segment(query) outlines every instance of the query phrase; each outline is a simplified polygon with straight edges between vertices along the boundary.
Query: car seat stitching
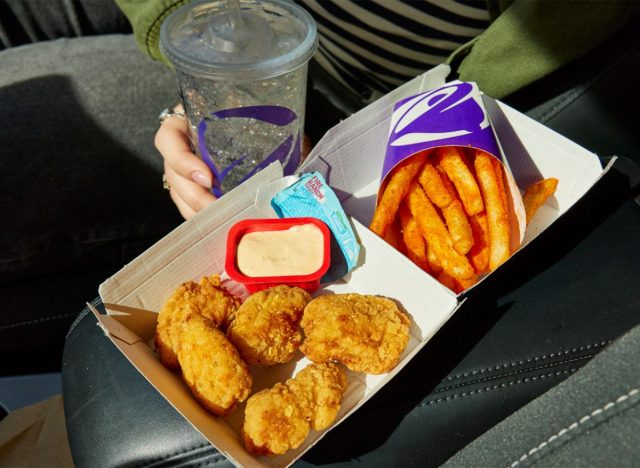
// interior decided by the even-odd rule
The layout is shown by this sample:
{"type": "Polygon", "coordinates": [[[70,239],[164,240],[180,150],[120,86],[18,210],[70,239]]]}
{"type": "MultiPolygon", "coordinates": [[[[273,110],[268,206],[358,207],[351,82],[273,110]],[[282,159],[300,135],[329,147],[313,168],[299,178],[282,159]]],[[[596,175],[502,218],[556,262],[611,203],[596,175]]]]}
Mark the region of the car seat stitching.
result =
{"type": "Polygon", "coordinates": [[[580,367],[575,367],[573,368],[567,369],[560,371],[539,375],[502,383],[482,388],[459,393],[431,400],[424,402],[419,405],[421,407],[445,402],[470,396],[490,391],[493,391],[516,385],[533,382],[547,378],[554,377],[575,372],[580,367]]]}
{"type": "Polygon", "coordinates": [[[487,372],[496,371],[519,365],[529,364],[533,362],[545,360],[563,355],[585,351],[593,348],[597,348],[605,346],[611,343],[613,340],[608,340],[599,342],[572,348],[572,349],[533,357],[517,361],[501,364],[491,367],[479,369],[452,376],[449,376],[445,379],[448,381],[462,379],[473,375],[482,374],[487,372]]]}
{"type": "Polygon", "coordinates": [[[22,326],[31,325],[44,322],[65,318],[76,315],[78,313],[70,313],[36,319],[10,324],[0,326],[0,331],[12,328],[16,328],[22,326]]]}
{"type": "Polygon", "coordinates": [[[201,468],[207,466],[212,466],[221,461],[226,459],[226,457],[222,457],[220,458],[215,458],[210,460],[206,460],[199,464],[194,466],[193,468],[201,468]]]}
{"type": "Polygon", "coordinates": [[[614,71],[614,69],[625,66],[628,63],[640,52],[640,49],[637,48],[624,55],[622,59],[619,59],[600,72],[594,77],[582,85],[579,85],[566,96],[556,103],[539,117],[540,123],[545,123],[555,116],[582,95],[584,94],[597,84],[605,77],[614,71]]]}
{"type": "MultiPolygon", "coordinates": [[[[586,415],[559,431],[537,446],[531,449],[515,461],[510,464],[509,467],[513,468],[552,443],[565,436],[569,435],[578,428],[595,417],[609,411],[613,408],[630,399],[635,397],[640,396],[640,388],[634,388],[627,393],[620,396],[615,400],[610,402],[586,415]]],[[[640,401],[640,398],[634,398],[636,399],[631,403],[634,404],[640,401]]],[[[606,414],[607,420],[615,414],[606,414]]]]}
{"type": "MultiPolygon", "coordinates": [[[[156,463],[164,461],[178,455],[182,455],[189,454],[189,452],[195,452],[202,448],[211,447],[211,449],[214,449],[209,442],[204,442],[197,445],[192,446],[181,450],[176,451],[172,453],[146,461],[145,463],[136,465],[136,466],[141,467],[147,467],[151,466],[156,463]]],[[[218,452],[213,455],[213,460],[211,461],[217,462],[226,458],[218,452]]]]}
{"type": "MultiPolygon", "coordinates": [[[[66,340],[85,316],[92,312],[90,310],[88,307],[85,307],[71,325],[65,337],[65,341],[66,340]]],[[[95,307],[99,307],[101,303],[100,298],[96,298],[90,302],[95,307]]]]}
{"type": "Polygon", "coordinates": [[[483,377],[460,383],[438,387],[433,391],[436,393],[453,389],[468,385],[484,382],[491,380],[508,377],[534,371],[538,371],[567,364],[590,359],[597,355],[597,353],[591,353],[580,356],[555,362],[550,362],[546,364],[537,366],[533,366],[513,371],[500,374],[483,377]]]}
{"type": "Polygon", "coordinates": [[[570,104],[576,101],[579,97],[583,95],[591,88],[598,78],[605,75],[604,71],[597,77],[582,85],[578,85],[571,91],[567,95],[563,97],[539,117],[539,120],[542,124],[547,122],[570,104]]]}

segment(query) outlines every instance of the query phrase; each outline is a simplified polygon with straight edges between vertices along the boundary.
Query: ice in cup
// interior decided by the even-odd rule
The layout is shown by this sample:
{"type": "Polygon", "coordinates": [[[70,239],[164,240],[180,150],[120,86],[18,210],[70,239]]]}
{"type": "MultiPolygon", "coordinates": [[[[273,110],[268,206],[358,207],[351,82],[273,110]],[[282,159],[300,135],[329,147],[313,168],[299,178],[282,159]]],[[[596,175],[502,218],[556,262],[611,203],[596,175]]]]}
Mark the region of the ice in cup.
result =
{"type": "Polygon", "coordinates": [[[301,146],[304,128],[307,70],[308,61],[317,49],[317,31],[313,19],[304,9],[286,0],[216,0],[189,3],[174,11],[163,23],[160,35],[161,50],[174,66],[179,89],[189,124],[192,147],[210,168],[214,176],[213,194],[220,196],[275,161],[280,161],[286,175],[293,173],[301,161],[301,146]]]}

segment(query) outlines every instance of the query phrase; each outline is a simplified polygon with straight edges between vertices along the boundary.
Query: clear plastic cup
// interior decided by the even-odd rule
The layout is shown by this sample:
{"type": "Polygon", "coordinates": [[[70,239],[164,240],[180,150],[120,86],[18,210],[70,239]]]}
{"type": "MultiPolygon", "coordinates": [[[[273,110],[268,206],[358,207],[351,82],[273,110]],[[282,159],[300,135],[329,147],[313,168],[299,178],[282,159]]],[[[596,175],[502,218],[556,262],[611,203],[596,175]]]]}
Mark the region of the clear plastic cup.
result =
{"type": "Polygon", "coordinates": [[[239,0],[240,11],[231,9],[233,2],[225,0],[195,2],[183,6],[168,16],[161,27],[160,46],[163,53],[174,65],[179,89],[189,124],[192,147],[214,173],[213,194],[220,196],[275,161],[281,161],[286,175],[294,173],[300,163],[302,138],[304,129],[307,65],[317,46],[317,30],[313,19],[304,9],[287,0],[239,0]]]}

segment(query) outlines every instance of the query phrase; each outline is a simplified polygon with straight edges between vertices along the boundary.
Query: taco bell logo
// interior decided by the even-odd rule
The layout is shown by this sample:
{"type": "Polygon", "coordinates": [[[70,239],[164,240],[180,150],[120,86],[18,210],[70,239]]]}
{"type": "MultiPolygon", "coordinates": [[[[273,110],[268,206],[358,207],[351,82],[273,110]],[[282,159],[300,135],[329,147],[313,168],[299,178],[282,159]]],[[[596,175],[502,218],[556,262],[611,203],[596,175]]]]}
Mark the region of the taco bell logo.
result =
{"type": "Polygon", "coordinates": [[[493,131],[479,91],[475,83],[455,81],[433,90],[409,97],[397,103],[392,116],[385,160],[383,167],[383,177],[400,161],[421,151],[441,146],[466,146],[482,149],[496,156],[500,155],[493,131]]]}
{"type": "Polygon", "coordinates": [[[275,161],[280,161],[284,169],[284,175],[291,175],[300,164],[301,130],[293,130],[298,117],[293,110],[281,106],[261,105],[225,109],[214,112],[200,121],[197,131],[198,149],[203,160],[211,170],[214,176],[214,185],[211,191],[218,197],[224,193],[222,187],[226,181],[234,180],[234,185],[238,185],[275,161]],[[274,147],[264,149],[265,153],[256,155],[255,152],[265,140],[255,133],[270,135],[269,143],[275,138],[280,138],[274,147]],[[254,130],[248,131],[238,131],[239,126],[233,125],[242,122],[254,130]],[[217,157],[224,152],[232,153],[232,157],[217,157]]]}

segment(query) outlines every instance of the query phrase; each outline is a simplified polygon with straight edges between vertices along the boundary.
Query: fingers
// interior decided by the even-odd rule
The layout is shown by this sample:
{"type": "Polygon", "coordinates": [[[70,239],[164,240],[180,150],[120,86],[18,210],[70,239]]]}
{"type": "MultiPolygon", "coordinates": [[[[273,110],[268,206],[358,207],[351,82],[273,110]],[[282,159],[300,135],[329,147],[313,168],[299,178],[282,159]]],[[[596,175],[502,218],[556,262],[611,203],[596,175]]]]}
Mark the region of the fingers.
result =
{"type": "Polygon", "coordinates": [[[165,120],[158,130],[155,137],[155,146],[164,158],[166,164],[170,167],[180,176],[184,178],[195,182],[205,188],[210,189],[212,186],[212,176],[211,172],[204,162],[191,151],[186,125],[185,119],[178,117],[173,117],[165,120]]]}
{"type": "Polygon", "coordinates": [[[180,213],[185,219],[189,219],[199,211],[217,199],[205,188],[179,175],[165,162],[165,172],[167,181],[170,187],[170,194],[171,198],[176,205],[180,213]]]}
{"type": "Polygon", "coordinates": [[[216,199],[210,192],[214,180],[210,170],[202,160],[191,151],[185,119],[180,117],[169,117],[161,125],[155,136],[155,146],[163,157],[166,179],[170,187],[170,197],[176,205],[180,213],[186,220],[216,199]]]}
{"type": "MultiPolygon", "coordinates": [[[[170,196],[181,214],[186,220],[216,199],[210,192],[213,182],[213,175],[207,166],[192,150],[190,144],[186,119],[178,116],[173,116],[165,119],[156,133],[154,143],[164,160],[166,180],[170,187],[170,196]]],[[[302,151],[305,158],[311,149],[311,142],[305,134],[302,151]]],[[[181,111],[177,107],[174,111],[181,111]]]]}

